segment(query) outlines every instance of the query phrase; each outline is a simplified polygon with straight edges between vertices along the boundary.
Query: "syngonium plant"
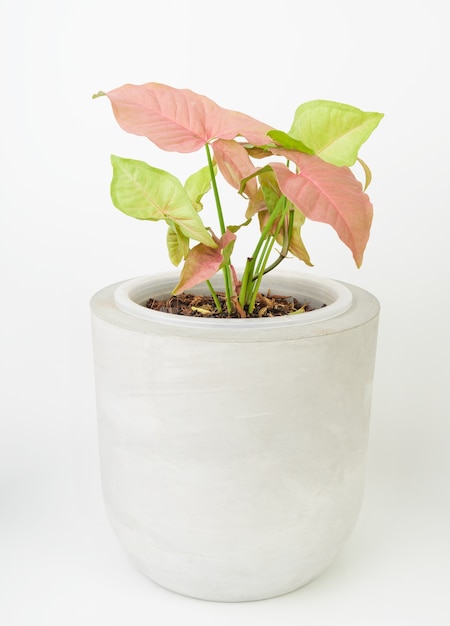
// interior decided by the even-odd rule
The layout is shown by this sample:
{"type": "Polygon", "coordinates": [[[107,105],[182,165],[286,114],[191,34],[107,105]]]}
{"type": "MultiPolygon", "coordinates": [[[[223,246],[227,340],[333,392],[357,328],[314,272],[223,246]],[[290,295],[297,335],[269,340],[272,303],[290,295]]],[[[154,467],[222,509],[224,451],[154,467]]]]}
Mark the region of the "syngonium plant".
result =
{"type": "Polygon", "coordinates": [[[370,169],[358,156],[359,150],[383,117],[380,113],[363,111],[353,106],[326,100],[313,100],[297,107],[289,132],[281,131],[240,112],[224,109],[208,98],[186,89],[179,89],[157,83],[140,85],[127,84],[108,92],[100,92],[93,97],[108,96],[118,125],[127,132],[146,137],[162,150],[188,153],[205,149],[206,165],[188,178],[184,184],[172,174],[141,161],[112,155],[113,178],[111,184],[111,195],[114,205],[127,215],[143,220],[165,221],[168,227],[167,242],[169,258],[176,267],[183,263],[178,283],[172,293],[177,294],[205,281],[220,313],[222,307],[210,280],[219,271],[223,272],[227,314],[238,311],[241,317],[252,314],[262,278],[290,253],[308,265],[312,265],[301,236],[301,230],[306,218],[331,225],[352,253],[357,267],[361,265],[371,226],[373,207],[365,191],[371,179],[370,169]],[[233,247],[239,230],[256,218],[260,224],[256,244],[247,259],[241,277],[237,276],[232,260],[233,247]],[[232,218],[233,224],[229,224],[220,200],[218,172],[245,200],[246,212],[240,219],[232,218]],[[202,220],[203,198],[212,189],[219,230],[202,220]],[[350,168],[358,162],[362,167],[364,186],[359,182],[350,168]],[[278,245],[278,256],[273,260],[273,247],[278,245]]]}

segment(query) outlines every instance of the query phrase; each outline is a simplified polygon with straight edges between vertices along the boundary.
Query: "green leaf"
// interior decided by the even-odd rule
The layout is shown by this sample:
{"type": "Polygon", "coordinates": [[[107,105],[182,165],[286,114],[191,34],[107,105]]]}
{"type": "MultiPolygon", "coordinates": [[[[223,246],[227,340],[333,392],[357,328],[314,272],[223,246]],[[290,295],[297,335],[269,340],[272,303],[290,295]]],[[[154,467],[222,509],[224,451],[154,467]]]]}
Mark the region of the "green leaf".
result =
{"type": "Polygon", "coordinates": [[[170,261],[176,266],[178,266],[182,260],[186,258],[189,252],[189,238],[184,235],[176,223],[170,223],[167,234],[167,245],[170,261]]]}
{"type": "Polygon", "coordinates": [[[313,150],[307,147],[303,142],[298,140],[286,133],[282,131],[276,130],[267,132],[268,136],[274,140],[278,144],[287,149],[294,150],[310,154],[313,154],[313,150]]]}
{"type": "MultiPolygon", "coordinates": [[[[197,212],[201,211],[203,209],[203,205],[201,201],[203,197],[211,188],[211,174],[208,166],[206,166],[190,176],[186,181],[184,187],[188,196],[189,196],[190,200],[197,212]]],[[[214,165],[214,172],[217,173],[217,167],[214,165]]]]}
{"type": "Polygon", "coordinates": [[[378,125],[384,114],[373,112],[365,112],[353,106],[325,100],[314,100],[301,105],[296,110],[293,123],[288,135],[312,148],[313,153],[321,157],[324,161],[340,166],[349,166],[355,164],[358,154],[358,150],[378,125]]]}
{"type": "Polygon", "coordinates": [[[198,215],[180,181],[170,173],[150,166],[144,162],[111,155],[111,160],[113,167],[113,178],[111,184],[111,196],[114,206],[126,214],[137,219],[157,221],[164,220],[168,223],[175,223],[186,237],[191,238],[213,248],[217,246],[198,215]]]}

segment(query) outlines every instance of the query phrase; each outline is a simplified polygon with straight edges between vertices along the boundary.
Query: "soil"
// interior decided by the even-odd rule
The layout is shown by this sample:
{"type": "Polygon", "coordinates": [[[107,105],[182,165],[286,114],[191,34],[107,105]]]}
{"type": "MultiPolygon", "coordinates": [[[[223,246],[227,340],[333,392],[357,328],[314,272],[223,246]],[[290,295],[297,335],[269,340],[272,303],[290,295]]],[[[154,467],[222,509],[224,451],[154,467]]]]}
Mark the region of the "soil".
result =
{"type": "Polygon", "coordinates": [[[254,311],[250,314],[240,306],[236,299],[233,301],[234,311],[228,316],[226,304],[225,295],[220,293],[217,295],[222,306],[222,312],[218,311],[212,297],[208,295],[183,294],[172,296],[166,300],[149,299],[146,304],[147,308],[172,314],[194,317],[223,318],[261,318],[274,317],[307,312],[315,309],[308,302],[301,303],[295,297],[272,295],[269,291],[267,295],[259,294],[256,301],[254,311]]]}

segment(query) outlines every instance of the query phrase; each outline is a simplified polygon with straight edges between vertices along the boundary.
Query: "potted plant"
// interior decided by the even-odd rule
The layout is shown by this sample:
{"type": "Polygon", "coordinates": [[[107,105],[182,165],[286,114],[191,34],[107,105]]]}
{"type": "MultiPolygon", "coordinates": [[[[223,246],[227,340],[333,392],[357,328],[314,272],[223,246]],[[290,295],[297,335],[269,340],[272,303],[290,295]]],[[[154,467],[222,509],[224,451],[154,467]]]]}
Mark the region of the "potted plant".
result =
{"type": "Polygon", "coordinates": [[[111,197],[116,207],[133,218],[166,221],[168,254],[174,265],[182,265],[181,272],[140,277],[109,286],[95,294],[91,302],[102,480],[106,510],[116,534],[135,564],[154,581],[179,593],[209,600],[236,601],[268,598],[295,590],[321,573],[339,552],[353,528],[361,503],[377,331],[379,303],[370,293],[353,285],[301,273],[280,271],[277,267],[288,255],[312,265],[300,232],[306,218],[330,224],[350,250],[357,265],[361,264],[372,220],[372,206],[365,190],[370,181],[370,170],[357,153],[383,116],[321,99],[298,106],[289,132],[280,131],[241,113],[222,108],[205,96],[156,83],[125,86],[95,95],[109,98],[116,120],[125,131],[147,137],[161,149],[186,153],[204,149],[206,165],[182,183],[174,175],[140,161],[112,155],[111,197]],[[233,260],[233,248],[241,229],[256,225],[255,245],[237,270],[233,260]],[[224,211],[219,188],[224,179],[244,201],[245,212],[224,211]],[[365,177],[364,189],[350,168],[358,162],[365,177]],[[202,208],[208,191],[216,212],[202,208]]]}

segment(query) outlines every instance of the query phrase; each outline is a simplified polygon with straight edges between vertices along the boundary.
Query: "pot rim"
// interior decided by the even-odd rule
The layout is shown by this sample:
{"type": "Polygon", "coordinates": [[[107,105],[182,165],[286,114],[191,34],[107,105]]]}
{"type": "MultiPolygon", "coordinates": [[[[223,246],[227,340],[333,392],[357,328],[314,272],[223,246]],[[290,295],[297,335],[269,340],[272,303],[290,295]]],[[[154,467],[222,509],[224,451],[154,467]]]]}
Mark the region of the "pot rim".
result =
{"type": "MultiPolygon", "coordinates": [[[[276,293],[297,297],[321,308],[301,314],[282,316],[271,318],[213,318],[184,316],[152,310],[145,307],[145,302],[151,297],[157,298],[169,295],[178,279],[177,272],[167,272],[133,278],[120,283],[114,290],[114,302],[121,311],[138,318],[156,323],[187,328],[232,329],[266,329],[308,325],[338,317],[350,309],[353,301],[352,291],[344,284],[334,280],[320,276],[286,270],[273,272],[265,277],[261,291],[276,290],[276,293]]],[[[221,289],[221,276],[217,275],[211,281],[214,287],[221,289]]],[[[205,292],[204,285],[188,290],[197,293],[205,292]]]]}

